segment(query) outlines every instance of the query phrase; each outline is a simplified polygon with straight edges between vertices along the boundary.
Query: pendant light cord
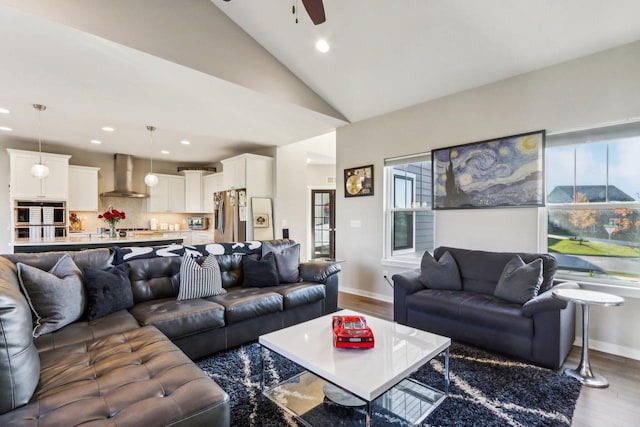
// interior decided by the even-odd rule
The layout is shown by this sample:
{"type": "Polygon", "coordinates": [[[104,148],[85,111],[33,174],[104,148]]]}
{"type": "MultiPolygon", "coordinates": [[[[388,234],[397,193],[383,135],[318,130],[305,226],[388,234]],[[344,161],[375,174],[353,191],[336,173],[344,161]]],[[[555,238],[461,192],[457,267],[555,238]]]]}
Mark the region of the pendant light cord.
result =
{"type": "Polygon", "coordinates": [[[153,126],[147,126],[148,131],[149,129],[150,135],[150,174],[153,174],[153,132],[156,128],[153,126]]]}
{"type": "Polygon", "coordinates": [[[42,110],[46,109],[46,106],[39,104],[34,104],[33,107],[38,110],[38,129],[39,151],[39,164],[43,165],[42,164],[42,152],[41,131],[41,114],[42,110]]]}

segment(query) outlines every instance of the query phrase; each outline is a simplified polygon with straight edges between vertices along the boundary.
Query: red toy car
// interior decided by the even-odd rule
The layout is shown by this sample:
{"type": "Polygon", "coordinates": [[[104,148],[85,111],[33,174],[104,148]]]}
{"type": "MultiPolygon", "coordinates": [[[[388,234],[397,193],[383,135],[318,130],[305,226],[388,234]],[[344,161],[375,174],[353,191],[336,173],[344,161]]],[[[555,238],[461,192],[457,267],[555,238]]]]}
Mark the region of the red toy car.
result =
{"type": "Polygon", "coordinates": [[[372,331],[367,325],[364,316],[341,316],[337,315],[333,317],[333,337],[334,347],[339,348],[354,348],[365,349],[374,347],[374,337],[372,331]]]}

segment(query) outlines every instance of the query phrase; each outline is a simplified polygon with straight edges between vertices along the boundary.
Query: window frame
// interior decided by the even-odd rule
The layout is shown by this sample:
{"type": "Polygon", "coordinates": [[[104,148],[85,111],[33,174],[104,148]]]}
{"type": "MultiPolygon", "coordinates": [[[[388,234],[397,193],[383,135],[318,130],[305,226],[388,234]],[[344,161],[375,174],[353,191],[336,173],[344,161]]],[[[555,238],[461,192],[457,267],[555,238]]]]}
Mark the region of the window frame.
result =
{"type": "MultiPolygon", "coordinates": [[[[604,185],[606,202],[576,202],[577,189],[581,184],[577,182],[576,170],[579,166],[577,160],[577,150],[579,146],[591,143],[602,143],[615,140],[629,135],[630,130],[626,128],[621,128],[620,133],[625,135],[613,137],[606,134],[611,128],[606,126],[575,131],[577,136],[573,137],[574,131],[547,133],[547,145],[545,149],[545,162],[549,162],[553,155],[549,154],[548,150],[562,146],[572,147],[574,151],[572,170],[573,202],[549,203],[547,199],[553,188],[545,188],[544,224],[540,228],[540,245],[542,250],[549,253],[549,225],[550,213],[555,210],[588,209],[603,211],[625,208],[640,210],[640,200],[632,201],[609,201],[609,194],[610,186],[615,185],[611,181],[611,177],[609,171],[611,167],[609,151],[611,147],[607,144],[606,150],[605,167],[606,173],[604,185]],[[570,138],[574,142],[567,142],[570,138]]],[[[570,269],[559,266],[556,278],[562,280],[571,280],[596,287],[602,285],[608,288],[629,289],[637,290],[640,281],[640,277],[633,279],[626,279],[619,276],[604,274],[594,277],[591,272],[570,269]]],[[[629,126],[633,133],[632,137],[640,137],[639,122],[611,125],[616,133],[616,127],[629,126]]],[[[546,185],[550,183],[546,175],[545,179],[546,185]]],[[[546,167],[545,175],[551,168],[546,167]]]]}
{"type": "MultiPolygon", "coordinates": [[[[421,257],[410,256],[415,253],[416,237],[416,214],[420,212],[433,212],[433,227],[432,231],[434,243],[435,241],[435,212],[432,208],[431,203],[428,207],[419,206],[406,208],[395,208],[394,199],[394,177],[399,174],[394,173],[394,166],[398,164],[405,164],[416,162],[431,161],[431,152],[413,155],[409,155],[390,159],[385,159],[385,163],[383,167],[384,176],[383,229],[383,257],[382,264],[385,265],[401,267],[414,267],[420,264],[421,257]],[[393,250],[393,234],[394,230],[393,217],[394,212],[412,212],[413,242],[412,248],[397,250],[393,250]],[[397,163],[393,165],[387,165],[386,161],[406,160],[406,163],[397,163]]],[[[411,172],[403,172],[403,175],[410,175],[414,177],[413,182],[413,202],[416,203],[417,197],[417,187],[418,175],[411,172]]],[[[429,174],[429,179],[432,180],[432,169],[429,174]]]]}
{"type": "Polygon", "coordinates": [[[417,175],[410,172],[405,172],[404,174],[396,173],[392,166],[391,183],[389,188],[393,190],[391,197],[392,199],[390,204],[391,230],[390,236],[391,240],[391,256],[405,255],[415,252],[415,239],[416,217],[414,212],[414,208],[396,208],[396,179],[399,178],[405,180],[405,198],[406,196],[407,181],[411,181],[411,206],[415,202],[417,185],[416,184],[417,175]],[[398,212],[411,212],[411,245],[403,248],[395,249],[395,227],[394,214],[398,212]]]}

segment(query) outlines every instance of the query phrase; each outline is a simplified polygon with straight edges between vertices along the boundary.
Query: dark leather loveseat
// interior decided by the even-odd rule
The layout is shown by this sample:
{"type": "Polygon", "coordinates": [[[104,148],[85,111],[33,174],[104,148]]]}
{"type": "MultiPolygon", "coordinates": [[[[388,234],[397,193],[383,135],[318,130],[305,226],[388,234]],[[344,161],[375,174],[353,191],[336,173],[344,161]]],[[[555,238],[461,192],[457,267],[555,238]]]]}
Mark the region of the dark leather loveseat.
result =
{"type": "Polygon", "coordinates": [[[453,257],[459,270],[462,290],[430,289],[420,281],[421,269],[416,269],[394,275],[394,320],[399,323],[447,336],[453,339],[523,359],[548,368],[559,369],[571,348],[575,334],[575,305],[552,298],[551,290],[554,286],[577,287],[575,283],[557,284],[553,280],[557,267],[556,259],[549,254],[491,252],[445,247],[435,248],[433,256],[437,261],[448,251],[453,257]],[[506,264],[517,254],[527,264],[536,259],[542,259],[542,282],[537,296],[523,304],[506,301],[493,295],[506,264]]]}
{"type": "MultiPolygon", "coordinates": [[[[108,248],[76,252],[54,252],[35,254],[0,255],[0,426],[64,426],[84,424],[108,426],[229,426],[229,396],[196,366],[191,360],[256,339],[261,334],[335,311],[337,307],[339,265],[321,262],[300,263],[300,281],[267,288],[242,288],[242,255],[216,255],[226,293],[212,297],[178,301],[179,275],[182,257],[158,257],[127,261],[135,306],[91,321],[82,319],[34,339],[31,333],[34,325],[30,308],[21,290],[16,265],[20,262],[47,271],[68,253],[77,266],[104,269],[111,267],[114,257],[108,248]]],[[[289,240],[270,241],[274,248],[287,248],[296,243],[289,240]]]]}

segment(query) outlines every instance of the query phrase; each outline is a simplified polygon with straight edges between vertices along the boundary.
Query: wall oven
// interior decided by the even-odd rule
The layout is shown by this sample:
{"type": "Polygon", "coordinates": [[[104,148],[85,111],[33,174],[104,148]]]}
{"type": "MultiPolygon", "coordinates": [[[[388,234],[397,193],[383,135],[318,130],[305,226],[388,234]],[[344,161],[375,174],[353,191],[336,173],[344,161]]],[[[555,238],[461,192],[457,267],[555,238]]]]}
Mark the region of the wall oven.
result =
{"type": "Polygon", "coordinates": [[[58,202],[28,201],[15,201],[13,218],[14,226],[14,239],[23,239],[28,238],[32,240],[37,240],[45,238],[65,237],[67,232],[67,223],[66,202],[62,201],[58,202]]]}

